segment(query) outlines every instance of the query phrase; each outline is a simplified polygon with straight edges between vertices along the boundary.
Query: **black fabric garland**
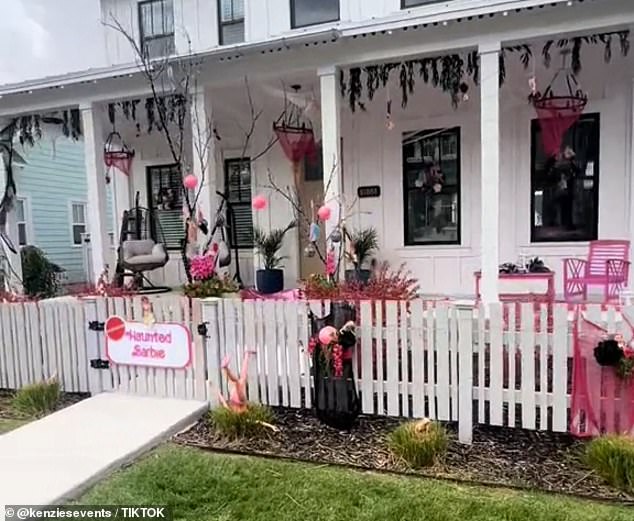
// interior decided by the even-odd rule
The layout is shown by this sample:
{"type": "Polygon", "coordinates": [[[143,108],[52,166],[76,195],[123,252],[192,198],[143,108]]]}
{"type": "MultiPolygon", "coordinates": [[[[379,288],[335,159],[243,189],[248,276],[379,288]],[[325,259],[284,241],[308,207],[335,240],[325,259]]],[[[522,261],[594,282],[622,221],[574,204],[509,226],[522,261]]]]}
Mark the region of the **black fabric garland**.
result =
{"type": "MultiPolygon", "coordinates": [[[[479,81],[480,67],[478,51],[471,51],[465,55],[455,53],[442,56],[430,57],[351,68],[347,71],[341,71],[339,80],[342,97],[346,97],[353,113],[358,109],[365,110],[367,101],[372,101],[377,90],[387,87],[392,72],[397,70],[399,87],[401,94],[401,105],[404,109],[414,91],[415,84],[418,79],[449,94],[454,108],[459,104],[460,93],[464,93],[465,80],[469,79],[477,85],[479,81]]],[[[626,57],[630,51],[629,30],[624,30],[571,38],[547,41],[542,48],[541,55],[544,66],[548,68],[552,62],[552,53],[570,48],[571,56],[571,67],[574,74],[578,74],[582,68],[581,53],[584,45],[604,45],[604,62],[609,63],[612,58],[612,45],[614,40],[618,39],[621,56],[626,57]]],[[[504,47],[500,53],[499,72],[500,87],[504,84],[506,79],[506,60],[508,54],[519,54],[519,59],[526,70],[534,59],[533,50],[529,43],[504,47]]]]}
{"type": "MultiPolygon", "coordinates": [[[[183,124],[187,116],[187,99],[181,95],[169,95],[171,96],[159,97],[156,102],[154,98],[150,97],[143,100],[148,134],[152,133],[153,130],[162,131],[162,120],[166,123],[175,123],[180,129],[183,124]]],[[[141,126],[138,120],[138,107],[143,101],[139,99],[131,100],[108,104],[108,115],[111,125],[115,126],[117,114],[121,114],[126,120],[135,122],[137,133],[141,133],[141,126]]]]}

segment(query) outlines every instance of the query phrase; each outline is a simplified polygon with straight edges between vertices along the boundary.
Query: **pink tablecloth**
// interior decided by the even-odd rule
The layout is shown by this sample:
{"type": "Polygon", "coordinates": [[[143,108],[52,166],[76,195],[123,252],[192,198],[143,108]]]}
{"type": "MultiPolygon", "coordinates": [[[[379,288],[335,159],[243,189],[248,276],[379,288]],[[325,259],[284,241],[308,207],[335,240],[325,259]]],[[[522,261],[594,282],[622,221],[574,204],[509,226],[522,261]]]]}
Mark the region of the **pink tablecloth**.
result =
{"type": "Polygon", "coordinates": [[[287,301],[295,301],[300,299],[300,291],[296,289],[284,291],[278,293],[268,294],[264,294],[260,293],[253,289],[245,289],[240,291],[240,295],[243,300],[264,300],[287,301]]]}

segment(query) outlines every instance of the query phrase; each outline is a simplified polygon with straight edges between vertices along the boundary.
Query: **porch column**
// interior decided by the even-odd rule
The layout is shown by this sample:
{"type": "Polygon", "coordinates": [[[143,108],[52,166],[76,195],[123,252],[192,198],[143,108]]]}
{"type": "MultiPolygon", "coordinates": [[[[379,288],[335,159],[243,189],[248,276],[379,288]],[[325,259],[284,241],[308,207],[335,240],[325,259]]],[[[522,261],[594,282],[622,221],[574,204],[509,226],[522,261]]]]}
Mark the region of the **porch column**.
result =
{"type": "Polygon", "coordinates": [[[200,182],[200,192],[198,200],[198,205],[209,225],[210,229],[214,226],[213,221],[216,209],[216,192],[217,186],[215,152],[215,140],[213,132],[213,126],[211,96],[202,87],[192,93],[191,119],[192,133],[192,172],[200,182]]]}
{"type": "Polygon", "coordinates": [[[629,201],[629,229],[630,251],[630,267],[628,288],[626,290],[631,291],[634,286],[634,78],[631,79],[631,91],[630,95],[631,99],[630,116],[630,143],[629,172],[629,182],[630,180],[628,197],[629,201]]]}
{"type": "Polygon", "coordinates": [[[497,302],[499,297],[498,269],[499,263],[499,160],[500,133],[499,128],[499,55],[502,44],[498,41],[479,45],[480,65],[481,127],[481,269],[482,273],[480,287],[481,298],[483,303],[497,302]]]}
{"type": "MultiPolygon", "coordinates": [[[[340,205],[342,201],[342,171],[340,145],[340,125],[339,92],[337,73],[337,68],[333,66],[321,69],[318,72],[320,79],[321,107],[321,128],[323,162],[324,201],[331,209],[331,218],[325,223],[326,231],[327,240],[340,221],[340,205]]],[[[337,259],[339,255],[339,245],[335,245],[335,253],[337,259]]],[[[340,268],[340,273],[343,273],[343,262],[340,268]]]]}
{"type": "MultiPolygon", "coordinates": [[[[106,214],[106,193],[105,170],[103,159],[104,136],[100,110],[98,105],[94,103],[80,104],[84,140],[86,174],[87,178],[87,209],[88,231],[90,235],[90,274],[91,282],[96,283],[108,263],[109,253],[108,229],[106,214]]],[[[108,266],[111,275],[114,270],[114,266],[108,266]]]]}

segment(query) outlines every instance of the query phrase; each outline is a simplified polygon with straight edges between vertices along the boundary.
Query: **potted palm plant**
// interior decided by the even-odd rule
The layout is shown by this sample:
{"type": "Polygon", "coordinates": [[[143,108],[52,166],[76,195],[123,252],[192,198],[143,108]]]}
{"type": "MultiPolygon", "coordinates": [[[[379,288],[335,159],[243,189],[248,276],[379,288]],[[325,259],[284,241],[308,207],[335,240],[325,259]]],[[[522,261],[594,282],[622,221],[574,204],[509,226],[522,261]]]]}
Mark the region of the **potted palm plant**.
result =
{"type": "Polygon", "coordinates": [[[348,260],[352,262],[354,269],[346,270],[345,275],[346,281],[350,282],[355,281],[366,285],[369,280],[371,275],[371,270],[363,268],[371,256],[378,248],[378,235],[375,229],[371,227],[352,231],[348,236],[350,243],[350,247],[347,254],[348,260]]]}
{"type": "Polygon", "coordinates": [[[254,242],[257,253],[262,256],[264,268],[256,271],[256,283],[257,289],[260,293],[267,294],[276,293],[282,291],[284,287],[284,282],[283,271],[281,263],[285,257],[279,255],[279,251],[283,245],[283,241],[285,234],[296,226],[296,222],[292,221],[289,225],[282,229],[274,229],[268,232],[256,228],[254,231],[254,242]]]}

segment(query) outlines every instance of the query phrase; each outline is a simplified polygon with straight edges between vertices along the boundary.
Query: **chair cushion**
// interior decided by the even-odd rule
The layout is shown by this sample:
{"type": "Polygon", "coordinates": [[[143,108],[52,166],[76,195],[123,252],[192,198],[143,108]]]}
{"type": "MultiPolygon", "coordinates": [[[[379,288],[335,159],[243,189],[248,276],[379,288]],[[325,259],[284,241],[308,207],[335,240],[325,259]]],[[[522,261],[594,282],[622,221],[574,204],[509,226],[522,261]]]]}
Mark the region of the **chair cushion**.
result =
{"type": "Polygon", "coordinates": [[[136,272],[141,271],[149,271],[163,266],[167,263],[168,257],[163,244],[157,243],[151,240],[133,240],[129,241],[125,241],[122,246],[122,263],[126,268],[136,272]]]}
{"type": "Polygon", "coordinates": [[[122,246],[123,250],[123,254],[124,258],[128,258],[137,256],[142,255],[151,255],[156,243],[151,240],[129,240],[124,242],[122,246]]]}

